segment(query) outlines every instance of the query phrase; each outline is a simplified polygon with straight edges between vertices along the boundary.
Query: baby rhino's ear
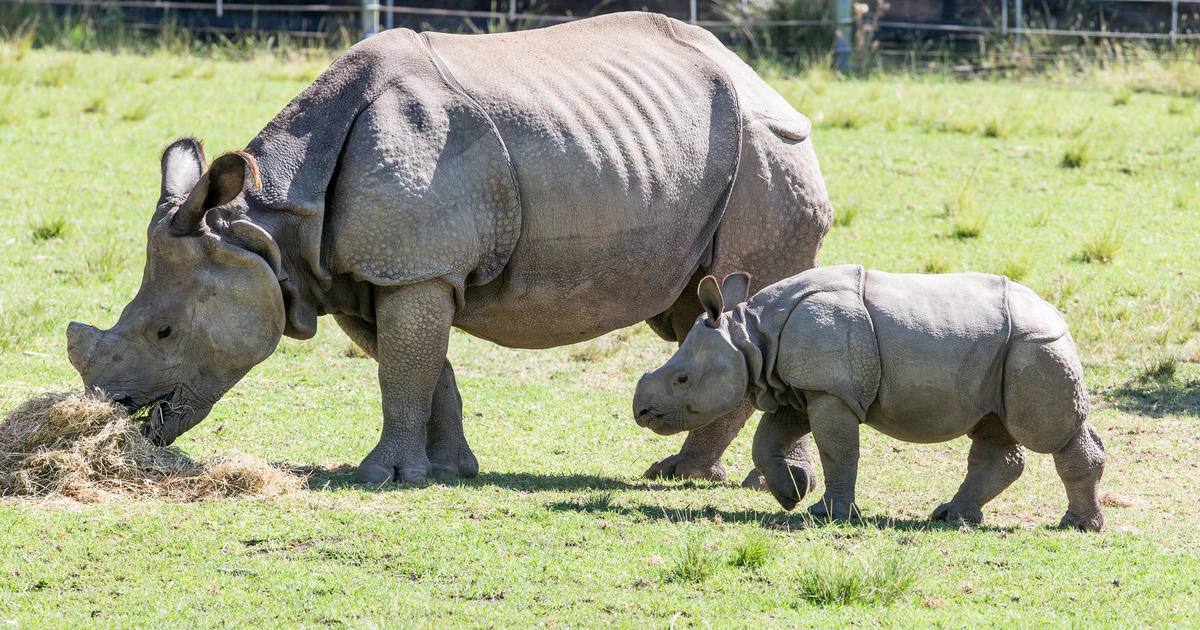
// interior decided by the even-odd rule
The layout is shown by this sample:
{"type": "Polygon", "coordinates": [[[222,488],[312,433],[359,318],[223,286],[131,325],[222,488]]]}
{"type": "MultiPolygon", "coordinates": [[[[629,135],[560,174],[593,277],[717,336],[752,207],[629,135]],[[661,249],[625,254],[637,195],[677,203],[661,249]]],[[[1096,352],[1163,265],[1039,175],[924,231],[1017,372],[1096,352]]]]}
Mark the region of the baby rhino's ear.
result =
{"type": "Polygon", "coordinates": [[[751,279],[750,273],[742,272],[736,272],[726,276],[721,285],[720,294],[723,298],[723,310],[729,310],[738,304],[745,301],[749,296],[749,287],[751,279]]]}
{"type": "Polygon", "coordinates": [[[721,290],[718,286],[715,277],[711,275],[707,275],[700,282],[697,290],[699,300],[706,313],[706,318],[705,323],[710,327],[717,327],[719,318],[724,308],[724,303],[721,290]]]}

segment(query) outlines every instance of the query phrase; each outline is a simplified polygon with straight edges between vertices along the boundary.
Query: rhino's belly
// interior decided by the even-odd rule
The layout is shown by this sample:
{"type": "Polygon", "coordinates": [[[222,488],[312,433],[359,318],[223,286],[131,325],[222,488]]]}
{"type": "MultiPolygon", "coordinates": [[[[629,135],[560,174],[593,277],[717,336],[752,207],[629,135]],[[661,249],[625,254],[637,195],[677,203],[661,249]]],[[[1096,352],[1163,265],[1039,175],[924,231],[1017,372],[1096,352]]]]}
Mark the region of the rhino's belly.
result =
{"type": "Polygon", "coordinates": [[[500,278],[486,285],[467,288],[464,307],[455,315],[455,326],[467,332],[505,346],[527,348],[545,348],[583,341],[649,318],[666,310],[675,302],[695,270],[696,263],[681,255],[655,257],[657,239],[669,240],[669,235],[649,229],[613,238],[567,239],[525,248],[530,243],[521,243],[500,278]]]}
{"type": "Polygon", "coordinates": [[[918,443],[934,443],[952,440],[969,432],[985,415],[974,405],[958,405],[936,392],[917,392],[912,393],[914,401],[924,398],[926,404],[921,405],[915,404],[901,410],[886,410],[875,404],[868,410],[865,423],[879,432],[902,441],[918,443]]]}

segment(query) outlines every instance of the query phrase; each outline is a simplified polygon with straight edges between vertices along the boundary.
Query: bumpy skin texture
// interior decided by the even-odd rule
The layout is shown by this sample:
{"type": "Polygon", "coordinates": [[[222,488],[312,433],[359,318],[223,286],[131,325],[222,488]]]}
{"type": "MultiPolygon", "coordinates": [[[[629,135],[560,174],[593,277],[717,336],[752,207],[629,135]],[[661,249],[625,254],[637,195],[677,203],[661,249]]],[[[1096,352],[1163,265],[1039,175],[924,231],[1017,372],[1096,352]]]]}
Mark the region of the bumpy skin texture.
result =
{"type": "Polygon", "coordinates": [[[920,275],[882,273],[848,265],[810,270],[771,286],[712,322],[701,319],[673,359],[641,379],[634,404],[641,425],[665,422],[694,427],[735,403],[740,394],[732,393],[722,402],[690,392],[722,391],[729,379],[741,379],[754,405],[767,412],[755,436],[754,458],[769,490],[789,510],[804,496],[812,468],[784,463],[790,445],[811,429],[825,474],[825,496],[809,509],[815,515],[848,518],[856,515],[855,494],[860,423],[907,442],[940,442],[968,434],[973,439],[966,477],[953,499],[934,510],[933,519],[981,523],[983,506],[1021,475],[1026,449],[1052,454],[1068,494],[1068,509],[1060,524],[1096,532],[1104,525],[1096,494],[1104,463],[1104,449],[1094,428],[1087,422],[1088,404],[1080,362],[1061,314],[1026,288],[1003,277],[974,274],[920,275]],[[745,369],[703,370],[703,364],[729,361],[739,356],[745,369]],[[679,408],[699,410],[693,419],[679,408]]]}
{"type": "MultiPolygon", "coordinates": [[[[401,29],[374,36],[350,49],[264,128],[248,147],[246,182],[224,177],[221,193],[190,205],[206,219],[172,231],[152,231],[144,288],[150,294],[163,276],[188,286],[202,259],[158,255],[206,236],[227,241],[260,261],[255,272],[224,283],[261,297],[273,336],[252,337],[258,353],[241,352],[237,366],[219,366],[224,357],[196,343],[185,354],[202,372],[221,373],[221,383],[204,388],[202,403],[210,404],[277,344],[279,332],[303,339],[315,334],[318,316],[331,313],[351,338],[378,361],[384,413],[382,438],[359,468],[360,481],[415,480],[434,473],[472,475],[478,467],[461,431],[461,401],[444,351],[451,326],[504,345],[537,349],[581,341],[645,319],[666,340],[681,341],[700,310],[694,287],[706,273],[751,272],[756,288],[813,266],[832,214],[811,144],[809,123],[705,30],[652,14],[627,12],[525,32],[476,36],[420,34],[401,29]]],[[[110,389],[139,390],[139,368],[110,361],[120,348],[141,343],[124,329],[149,328],[160,313],[140,311],[116,333],[74,328],[73,358],[87,382],[110,389]]],[[[648,474],[724,478],[720,456],[753,409],[745,403],[687,439],[680,453],[654,465],[648,474]]],[[[189,140],[174,144],[164,157],[164,190],[158,220],[169,223],[190,189],[208,176],[199,144],[189,140]]],[[[226,310],[191,325],[228,335],[226,310]]],[[[239,301],[239,318],[250,321],[261,315],[239,301]]],[[[203,417],[193,413],[165,442],[203,417]]]]}

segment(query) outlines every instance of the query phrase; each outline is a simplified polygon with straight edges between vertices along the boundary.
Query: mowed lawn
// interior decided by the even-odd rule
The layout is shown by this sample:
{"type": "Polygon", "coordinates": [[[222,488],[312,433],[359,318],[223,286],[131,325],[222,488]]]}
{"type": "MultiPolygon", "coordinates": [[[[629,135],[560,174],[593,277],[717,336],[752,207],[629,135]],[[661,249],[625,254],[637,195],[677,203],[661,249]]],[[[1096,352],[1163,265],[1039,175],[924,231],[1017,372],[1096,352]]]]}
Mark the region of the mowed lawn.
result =
{"type": "MultiPolygon", "coordinates": [[[[1042,80],[973,82],[902,77],[847,81],[812,72],[771,82],[813,120],[816,147],[839,217],[823,248],[822,264],[854,262],[889,271],[1000,272],[1026,283],[1064,311],[1083,356],[1097,425],[1110,454],[1103,486],[1108,529],[1096,536],[1055,529],[1066,500],[1050,457],[1031,453],[1024,477],[985,509],[985,525],[975,528],[928,523],[929,511],[952,495],[965,471],[968,440],[929,445],[903,444],[864,428],[858,496],[864,521],[832,525],[783,512],[769,496],[736,487],[748,469],[753,420],[724,457],[732,483],[645,482],[641,471],[681,443],[637,428],[628,409],[635,379],[671,353],[644,325],[571,347],[541,351],[510,350],[455,332],[450,350],[464,398],[467,436],[480,460],[481,475],[468,481],[376,489],[352,485],[353,468],[379,437],[380,408],[373,361],[357,357],[330,319],[312,341],[288,340],[177,443],[195,456],[251,453],[274,461],[322,466],[305,492],[282,499],[177,504],[146,500],[95,505],[23,499],[0,499],[0,622],[22,627],[437,626],[811,627],[820,625],[1057,626],[1200,625],[1200,265],[1194,260],[1200,229],[1200,105],[1185,97],[1130,92],[1126,86],[1042,80]],[[853,578],[894,566],[915,581],[894,600],[867,593],[842,606],[811,598],[813,567],[840,568],[853,578]]],[[[145,227],[157,198],[159,150],[176,135],[196,134],[211,154],[241,147],[325,65],[323,59],[227,61],[160,54],[147,56],[21,51],[10,45],[0,53],[0,411],[40,392],[79,386],[65,355],[63,328],[72,319],[110,327],[140,282],[145,227]]]]}

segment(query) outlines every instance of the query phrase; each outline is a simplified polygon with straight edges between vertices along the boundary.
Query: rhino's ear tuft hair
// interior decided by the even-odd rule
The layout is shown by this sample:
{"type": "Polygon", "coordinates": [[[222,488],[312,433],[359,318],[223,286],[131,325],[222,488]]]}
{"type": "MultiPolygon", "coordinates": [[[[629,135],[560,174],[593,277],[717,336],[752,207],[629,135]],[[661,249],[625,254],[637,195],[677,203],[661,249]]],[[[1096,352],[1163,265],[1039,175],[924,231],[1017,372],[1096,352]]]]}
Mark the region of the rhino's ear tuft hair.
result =
{"type": "Polygon", "coordinates": [[[721,290],[714,276],[708,274],[700,281],[697,292],[701,306],[705,309],[706,317],[706,324],[711,327],[717,327],[720,316],[723,311],[724,304],[721,290]]]}
{"type": "Polygon", "coordinates": [[[198,183],[205,169],[206,158],[201,141],[191,137],[183,137],[172,142],[163,152],[161,158],[161,179],[159,205],[170,198],[188,194],[198,183]]]}
{"type": "Polygon", "coordinates": [[[179,235],[195,233],[199,228],[205,214],[208,210],[229,203],[247,189],[262,187],[256,160],[246,151],[233,151],[223,154],[215,159],[209,169],[199,179],[188,198],[176,212],[171,225],[173,234],[179,235]]]}
{"type": "Polygon", "coordinates": [[[726,311],[731,309],[738,304],[745,301],[749,296],[749,288],[751,279],[751,275],[745,272],[735,272],[726,276],[721,285],[721,294],[723,297],[723,307],[726,311]]]}

